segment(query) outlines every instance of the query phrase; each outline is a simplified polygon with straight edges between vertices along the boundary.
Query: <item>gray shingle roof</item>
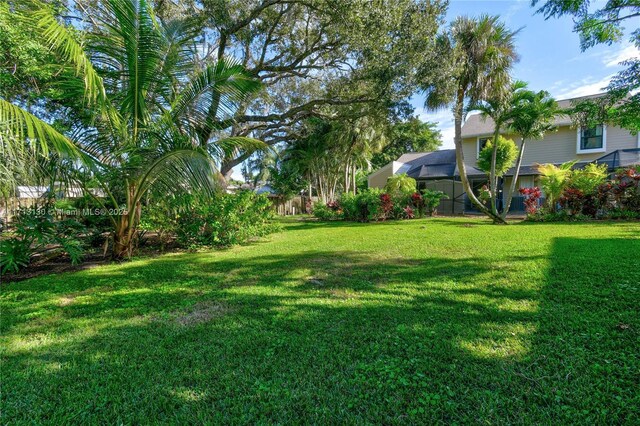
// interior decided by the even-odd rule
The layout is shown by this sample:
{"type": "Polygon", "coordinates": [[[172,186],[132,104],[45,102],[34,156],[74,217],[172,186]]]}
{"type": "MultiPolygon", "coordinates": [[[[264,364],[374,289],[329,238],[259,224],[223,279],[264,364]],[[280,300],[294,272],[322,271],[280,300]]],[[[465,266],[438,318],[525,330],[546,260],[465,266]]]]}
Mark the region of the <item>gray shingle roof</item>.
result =
{"type": "Polygon", "coordinates": [[[442,150],[425,153],[416,153],[406,154],[400,157],[397,161],[406,163],[409,167],[407,175],[415,179],[434,178],[444,178],[454,176],[456,158],[454,149],[447,150],[442,150]]]}

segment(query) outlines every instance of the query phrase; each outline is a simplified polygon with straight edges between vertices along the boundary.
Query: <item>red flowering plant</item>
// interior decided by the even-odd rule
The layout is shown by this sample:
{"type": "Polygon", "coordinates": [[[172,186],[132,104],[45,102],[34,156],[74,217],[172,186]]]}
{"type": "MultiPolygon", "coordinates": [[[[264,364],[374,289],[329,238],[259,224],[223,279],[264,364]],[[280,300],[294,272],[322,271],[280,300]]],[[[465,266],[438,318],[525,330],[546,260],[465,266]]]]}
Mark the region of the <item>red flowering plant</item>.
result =
{"type": "Polygon", "coordinates": [[[410,207],[412,206],[407,206],[403,209],[407,219],[412,219],[415,217],[414,210],[410,207]]]}
{"type": "Polygon", "coordinates": [[[636,167],[631,167],[620,171],[616,174],[614,179],[599,186],[596,195],[597,202],[599,207],[605,215],[615,212],[622,212],[626,211],[640,213],[640,170],[636,167]]]}
{"type": "Polygon", "coordinates": [[[416,192],[411,195],[411,202],[414,208],[417,210],[419,217],[422,217],[424,211],[425,205],[423,197],[420,193],[416,192]]]}
{"type": "Polygon", "coordinates": [[[633,211],[640,214],[640,168],[636,167],[630,167],[615,175],[618,182],[619,201],[621,205],[621,207],[629,211],[633,211]]]}
{"type": "Polygon", "coordinates": [[[531,188],[522,188],[519,190],[520,194],[524,196],[524,201],[525,209],[528,215],[535,215],[539,208],[539,201],[542,195],[540,188],[536,187],[531,188]]]}
{"type": "Polygon", "coordinates": [[[393,203],[390,195],[386,193],[384,193],[380,195],[381,207],[383,213],[385,217],[389,217],[393,209],[393,203]]]}
{"type": "Polygon", "coordinates": [[[583,192],[578,189],[572,188],[566,188],[563,192],[559,200],[559,203],[563,209],[565,209],[569,215],[573,215],[582,214],[587,198],[583,192]]]}

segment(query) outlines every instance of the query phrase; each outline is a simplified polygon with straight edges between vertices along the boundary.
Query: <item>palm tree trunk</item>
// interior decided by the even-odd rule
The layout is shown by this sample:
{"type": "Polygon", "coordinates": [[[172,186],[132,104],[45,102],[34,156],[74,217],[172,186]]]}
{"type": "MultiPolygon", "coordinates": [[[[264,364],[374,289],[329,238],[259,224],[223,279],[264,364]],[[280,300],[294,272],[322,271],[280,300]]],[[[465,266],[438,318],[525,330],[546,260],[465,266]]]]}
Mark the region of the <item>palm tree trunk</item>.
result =
{"type": "Polygon", "coordinates": [[[499,215],[497,208],[497,203],[498,181],[496,174],[496,169],[497,153],[499,133],[499,126],[496,122],[496,129],[494,133],[491,163],[490,174],[490,195],[491,193],[490,202],[491,211],[495,217],[499,215]]]}
{"type": "Polygon", "coordinates": [[[467,176],[462,144],[462,138],[461,134],[464,100],[464,92],[460,90],[458,93],[457,100],[454,110],[454,121],[455,135],[454,140],[456,152],[456,163],[464,190],[471,201],[480,211],[488,216],[498,223],[505,223],[504,219],[497,215],[495,215],[480,202],[473,192],[473,191],[467,176]]]}
{"type": "Polygon", "coordinates": [[[503,221],[509,211],[513,196],[516,186],[519,175],[520,168],[522,163],[525,146],[525,138],[521,138],[521,144],[516,163],[515,171],[513,176],[506,199],[504,209],[501,215],[503,221]]]}

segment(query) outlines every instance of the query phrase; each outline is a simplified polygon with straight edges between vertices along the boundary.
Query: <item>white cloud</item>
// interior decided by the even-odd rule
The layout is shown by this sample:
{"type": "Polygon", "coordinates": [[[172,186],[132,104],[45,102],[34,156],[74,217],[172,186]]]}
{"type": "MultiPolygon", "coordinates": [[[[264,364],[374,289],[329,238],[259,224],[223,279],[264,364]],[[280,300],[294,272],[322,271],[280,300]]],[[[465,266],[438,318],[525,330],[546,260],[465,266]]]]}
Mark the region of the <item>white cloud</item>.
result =
{"type": "Polygon", "coordinates": [[[442,143],[441,149],[449,149],[454,147],[454,136],[455,132],[452,112],[448,109],[436,112],[430,112],[423,109],[418,111],[418,117],[423,121],[433,122],[437,123],[442,136],[442,143]]]}
{"type": "Polygon", "coordinates": [[[455,133],[455,129],[453,125],[449,126],[439,126],[440,132],[441,130],[443,145],[442,143],[441,149],[452,149],[455,147],[454,140],[455,133]]]}
{"type": "Polygon", "coordinates": [[[627,45],[616,52],[612,54],[607,54],[604,58],[603,64],[607,67],[614,67],[619,66],[620,63],[627,60],[635,58],[640,57],[640,50],[636,46],[631,44],[627,44],[627,45]]]}
{"type": "Polygon", "coordinates": [[[566,99],[597,94],[605,91],[613,76],[612,74],[595,81],[590,77],[581,80],[561,87],[560,85],[552,91],[552,95],[557,99],[566,99]]]}

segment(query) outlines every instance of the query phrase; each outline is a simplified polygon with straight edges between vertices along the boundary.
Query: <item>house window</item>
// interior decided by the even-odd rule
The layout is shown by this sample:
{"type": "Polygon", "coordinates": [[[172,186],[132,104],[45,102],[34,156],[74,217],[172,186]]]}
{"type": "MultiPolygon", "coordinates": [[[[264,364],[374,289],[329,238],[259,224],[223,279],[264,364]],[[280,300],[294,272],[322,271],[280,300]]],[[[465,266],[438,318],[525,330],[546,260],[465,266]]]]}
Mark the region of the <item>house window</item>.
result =
{"type": "Polygon", "coordinates": [[[479,158],[479,154],[486,145],[487,143],[491,138],[487,137],[479,137],[477,140],[477,155],[479,158]]]}
{"type": "Polygon", "coordinates": [[[606,129],[604,125],[598,125],[590,128],[580,128],[578,131],[578,153],[600,152],[604,152],[606,148],[606,129]]]}

